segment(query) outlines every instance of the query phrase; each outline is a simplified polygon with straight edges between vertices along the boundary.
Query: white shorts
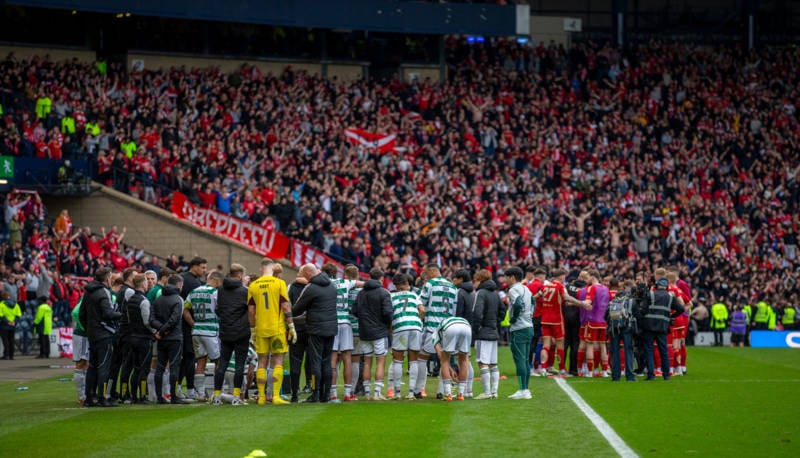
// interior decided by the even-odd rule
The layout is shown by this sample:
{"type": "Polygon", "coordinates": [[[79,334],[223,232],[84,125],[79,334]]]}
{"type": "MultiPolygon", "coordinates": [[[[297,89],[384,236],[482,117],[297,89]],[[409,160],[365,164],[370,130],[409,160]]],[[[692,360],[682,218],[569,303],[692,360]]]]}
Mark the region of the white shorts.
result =
{"type": "Polygon", "coordinates": [[[429,331],[423,331],[422,338],[422,342],[421,351],[429,355],[433,355],[437,353],[433,344],[433,333],[429,331]]]}
{"type": "Polygon", "coordinates": [[[387,347],[388,345],[387,338],[382,338],[378,339],[369,341],[361,340],[361,344],[364,346],[364,355],[368,355],[383,356],[387,354],[387,347]]]}
{"type": "Polygon", "coordinates": [[[211,360],[217,360],[220,356],[220,345],[219,338],[215,336],[214,337],[208,336],[197,336],[193,335],[192,337],[194,353],[195,353],[195,358],[202,358],[207,357],[211,360]]]}
{"type": "Polygon", "coordinates": [[[393,333],[392,340],[392,350],[397,351],[413,351],[417,352],[421,349],[422,337],[422,331],[416,330],[406,330],[393,333]]]}
{"type": "Polygon", "coordinates": [[[441,343],[442,351],[451,354],[459,353],[466,354],[470,354],[470,348],[472,335],[472,331],[469,325],[461,323],[455,323],[446,328],[441,343]]]}
{"type": "Polygon", "coordinates": [[[490,365],[497,365],[498,341],[475,340],[476,355],[476,359],[479,364],[490,365]]]}
{"type": "Polygon", "coordinates": [[[79,335],[73,334],[72,344],[73,350],[73,361],[78,362],[82,360],[89,361],[90,357],[88,337],[79,335]]]}
{"type": "Polygon", "coordinates": [[[354,350],[354,340],[352,330],[352,326],[348,323],[340,323],[338,326],[338,332],[334,339],[333,352],[342,352],[354,350]]]}

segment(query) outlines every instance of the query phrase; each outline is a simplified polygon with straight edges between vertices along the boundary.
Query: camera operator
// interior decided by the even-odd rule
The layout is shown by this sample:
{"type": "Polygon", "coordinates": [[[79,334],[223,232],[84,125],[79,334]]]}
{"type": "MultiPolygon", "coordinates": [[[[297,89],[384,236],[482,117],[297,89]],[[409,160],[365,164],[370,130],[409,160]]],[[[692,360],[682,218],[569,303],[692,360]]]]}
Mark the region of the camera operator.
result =
{"type": "Polygon", "coordinates": [[[640,303],[640,315],[639,322],[642,332],[643,347],[646,354],[647,374],[647,381],[655,380],[654,359],[654,340],[657,345],[661,360],[661,367],[664,380],[670,380],[670,363],[667,350],[666,336],[669,331],[670,319],[684,312],[684,304],[680,298],[667,291],[669,284],[664,269],[658,268],[655,273],[656,282],[655,289],[649,292],[640,303]]]}

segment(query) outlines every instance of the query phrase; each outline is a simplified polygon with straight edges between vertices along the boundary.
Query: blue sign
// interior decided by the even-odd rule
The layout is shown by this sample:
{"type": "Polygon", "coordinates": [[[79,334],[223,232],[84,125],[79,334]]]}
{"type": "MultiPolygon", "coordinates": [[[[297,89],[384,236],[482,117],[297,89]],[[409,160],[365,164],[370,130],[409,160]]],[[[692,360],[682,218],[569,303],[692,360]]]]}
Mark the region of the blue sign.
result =
{"type": "Polygon", "coordinates": [[[751,347],[770,348],[800,348],[800,331],[752,331],[750,335],[751,347]]]}

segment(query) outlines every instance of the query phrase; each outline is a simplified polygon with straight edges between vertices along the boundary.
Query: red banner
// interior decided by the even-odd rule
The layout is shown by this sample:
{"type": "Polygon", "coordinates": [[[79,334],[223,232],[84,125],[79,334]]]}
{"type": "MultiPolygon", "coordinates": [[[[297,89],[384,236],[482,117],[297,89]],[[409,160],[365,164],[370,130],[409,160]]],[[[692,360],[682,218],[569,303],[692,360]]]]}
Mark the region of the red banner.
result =
{"type": "Polygon", "coordinates": [[[268,230],[251,222],[242,220],[213,210],[196,206],[191,202],[181,192],[173,192],[172,212],[177,218],[191,223],[195,226],[244,245],[264,255],[274,259],[286,258],[289,247],[289,238],[275,230],[268,230]]]}
{"type": "Polygon", "coordinates": [[[382,154],[395,151],[396,142],[396,134],[379,134],[366,131],[361,129],[350,128],[345,130],[345,136],[351,144],[361,146],[366,149],[370,150],[374,150],[382,154]]]}

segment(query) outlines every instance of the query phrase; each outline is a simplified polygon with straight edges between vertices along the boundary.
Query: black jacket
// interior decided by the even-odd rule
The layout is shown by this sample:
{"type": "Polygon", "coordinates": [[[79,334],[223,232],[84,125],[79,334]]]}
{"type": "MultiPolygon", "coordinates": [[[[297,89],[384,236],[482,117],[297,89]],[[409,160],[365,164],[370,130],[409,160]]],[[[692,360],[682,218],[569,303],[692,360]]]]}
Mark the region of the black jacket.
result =
{"type": "Polygon", "coordinates": [[[684,308],[671,293],[659,288],[645,296],[641,304],[641,308],[640,317],[636,316],[642,331],[665,334],[669,331],[670,319],[679,315],[684,312],[684,308]]]}
{"type": "Polygon", "coordinates": [[[329,337],[335,336],[338,331],[336,307],[337,290],[326,274],[320,273],[312,278],[307,286],[303,289],[292,310],[293,315],[298,315],[306,314],[306,332],[310,335],[329,337]]]}
{"type": "Polygon", "coordinates": [[[358,318],[359,324],[359,335],[360,339],[370,341],[388,337],[393,315],[391,296],[378,280],[371,279],[366,281],[362,290],[357,296],[351,311],[352,315],[358,318]]]}
{"type": "Polygon", "coordinates": [[[129,337],[152,339],[153,333],[149,325],[149,320],[151,305],[142,291],[134,291],[134,293],[125,303],[124,309],[129,327],[129,337]]]}
{"type": "Polygon", "coordinates": [[[161,296],[154,301],[151,307],[151,312],[149,320],[151,327],[160,334],[162,341],[180,341],[183,339],[182,328],[182,321],[183,301],[180,295],[180,290],[173,285],[168,284],[163,287],[161,296]]]}
{"type": "Polygon", "coordinates": [[[476,292],[475,305],[472,311],[473,319],[472,325],[473,331],[473,339],[478,340],[495,341],[499,339],[499,334],[498,329],[505,316],[506,308],[503,304],[497,292],[497,286],[495,282],[491,280],[486,280],[479,285],[476,292]]]}
{"type": "MultiPolygon", "coordinates": [[[[304,284],[294,282],[288,286],[288,298],[291,304],[295,304],[306,285],[304,284]]],[[[294,316],[293,321],[295,325],[295,329],[298,334],[306,332],[306,313],[294,316]]]]}
{"type": "Polygon", "coordinates": [[[103,283],[94,280],[85,285],[85,292],[79,314],[79,318],[85,329],[89,342],[111,337],[117,333],[117,322],[121,317],[121,313],[112,305],[111,292],[103,283]]]}
{"type": "Polygon", "coordinates": [[[457,285],[457,303],[456,316],[458,317],[465,318],[472,326],[473,322],[472,309],[473,308],[474,296],[473,292],[474,288],[473,283],[469,281],[465,281],[457,285]]]}
{"type": "MultiPolygon", "coordinates": [[[[564,318],[564,322],[566,326],[573,325],[576,329],[580,324],[580,313],[581,307],[569,306],[565,304],[562,304],[562,313],[564,318]]],[[[566,289],[570,296],[577,298],[578,291],[586,286],[586,282],[576,279],[567,285],[566,289]]]]}
{"type": "Polygon", "coordinates": [[[248,315],[248,306],[247,299],[248,291],[241,281],[231,278],[224,278],[222,287],[218,289],[217,306],[217,313],[219,322],[220,340],[230,342],[246,339],[250,339],[250,327],[248,315]]]}

